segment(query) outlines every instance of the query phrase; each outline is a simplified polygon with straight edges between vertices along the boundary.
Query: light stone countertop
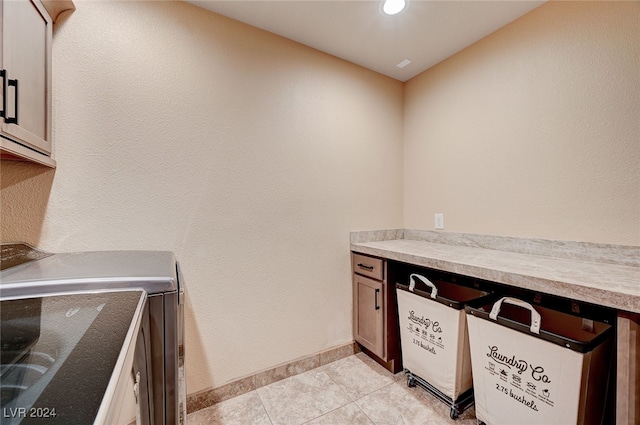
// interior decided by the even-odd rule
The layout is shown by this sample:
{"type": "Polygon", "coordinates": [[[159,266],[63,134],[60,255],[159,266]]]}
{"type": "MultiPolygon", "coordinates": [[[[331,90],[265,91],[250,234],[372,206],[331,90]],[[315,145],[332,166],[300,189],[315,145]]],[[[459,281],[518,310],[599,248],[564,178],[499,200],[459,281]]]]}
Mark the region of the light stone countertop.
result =
{"type": "Polygon", "coordinates": [[[549,294],[555,295],[625,311],[640,313],[640,268],[636,265],[615,264],[611,263],[507,251],[474,246],[465,246],[421,240],[404,239],[398,234],[399,238],[388,240],[360,241],[352,235],[351,250],[361,253],[478,278],[549,294]]]}

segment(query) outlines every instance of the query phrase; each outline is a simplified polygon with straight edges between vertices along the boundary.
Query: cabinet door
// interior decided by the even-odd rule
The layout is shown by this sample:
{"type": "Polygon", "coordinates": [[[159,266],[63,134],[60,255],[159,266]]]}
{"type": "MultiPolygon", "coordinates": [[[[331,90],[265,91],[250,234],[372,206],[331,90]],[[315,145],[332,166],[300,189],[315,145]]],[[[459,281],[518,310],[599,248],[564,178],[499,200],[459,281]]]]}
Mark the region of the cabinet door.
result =
{"type": "Polygon", "coordinates": [[[386,359],[384,331],[384,283],[363,277],[364,276],[354,275],[354,293],[355,309],[354,314],[354,332],[356,341],[382,359],[386,359]]]}
{"type": "Polygon", "coordinates": [[[50,128],[51,76],[51,53],[52,21],[39,0],[12,0],[2,2],[2,68],[6,73],[7,83],[4,90],[5,120],[2,120],[2,134],[31,149],[47,154],[51,152],[50,128]],[[17,123],[7,123],[6,118],[17,118],[17,123]]]}

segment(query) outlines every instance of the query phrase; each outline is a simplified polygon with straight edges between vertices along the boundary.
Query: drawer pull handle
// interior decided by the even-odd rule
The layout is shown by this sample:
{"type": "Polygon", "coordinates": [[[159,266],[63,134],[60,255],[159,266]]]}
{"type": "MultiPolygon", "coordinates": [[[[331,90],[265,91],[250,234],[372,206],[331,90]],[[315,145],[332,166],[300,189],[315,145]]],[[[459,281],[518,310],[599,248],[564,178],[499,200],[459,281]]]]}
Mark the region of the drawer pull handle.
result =
{"type": "MultiPolygon", "coordinates": [[[[6,109],[4,112],[5,122],[8,124],[18,124],[18,79],[8,79],[8,86],[12,86],[15,88],[14,107],[14,118],[9,118],[6,109]]],[[[6,91],[5,94],[6,96],[6,91]]]]}
{"type": "Polygon", "coordinates": [[[0,76],[2,79],[2,109],[0,112],[0,117],[4,118],[5,117],[6,105],[6,93],[7,89],[6,80],[6,70],[2,69],[1,71],[0,69],[0,76]]]}
{"type": "Polygon", "coordinates": [[[370,266],[360,263],[358,263],[357,266],[363,269],[365,269],[369,271],[373,271],[374,267],[375,266],[370,266]]]}
{"type": "Polygon", "coordinates": [[[375,289],[375,310],[379,310],[380,308],[379,304],[378,303],[378,295],[380,291],[380,289],[375,289]]]}

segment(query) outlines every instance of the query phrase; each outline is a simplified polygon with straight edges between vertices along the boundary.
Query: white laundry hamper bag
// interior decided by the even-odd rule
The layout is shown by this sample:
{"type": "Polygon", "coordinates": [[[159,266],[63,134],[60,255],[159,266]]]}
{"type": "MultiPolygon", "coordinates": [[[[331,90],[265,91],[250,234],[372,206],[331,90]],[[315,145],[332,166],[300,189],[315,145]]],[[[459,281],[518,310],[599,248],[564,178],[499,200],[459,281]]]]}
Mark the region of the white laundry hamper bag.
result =
{"type": "Polygon", "coordinates": [[[407,385],[412,386],[418,384],[435,395],[451,407],[451,417],[455,418],[466,408],[473,404],[471,364],[464,303],[475,300],[486,300],[490,293],[438,280],[433,283],[420,274],[410,274],[409,285],[396,284],[396,287],[403,365],[408,374],[407,385]],[[427,291],[416,288],[416,282],[422,287],[426,287],[427,291]]]}
{"type": "Polygon", "coordinates": [[[492,304],[477,308],[466,306],[474,384],[476,418],[488,425],[601,425],[603,420],[610,368],[613,329],[610,325],[590,320],[585,323],[583,318],[539,306],[534,306],[517,298],[505,297],[492,304]]]}

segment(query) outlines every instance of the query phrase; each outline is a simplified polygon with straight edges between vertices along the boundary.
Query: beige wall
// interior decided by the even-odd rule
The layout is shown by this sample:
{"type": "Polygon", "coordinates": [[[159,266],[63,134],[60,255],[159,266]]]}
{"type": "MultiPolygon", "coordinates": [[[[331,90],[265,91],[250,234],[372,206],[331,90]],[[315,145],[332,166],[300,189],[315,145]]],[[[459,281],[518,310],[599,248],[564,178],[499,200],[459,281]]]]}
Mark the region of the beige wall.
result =
{"type": "Polygon", "coordinates": [[[54,107],[55,173],[34,165],[2,162],[3,240],[24,239],[50,251],[117,249],[163,249],[175,251],[181,261],[188,288],[187,324],[188,392],[221,385],[229,380],[352,341],[349,230],[402,227],[402,84],[320,52],[180,2],[79,2],[76,9],[54,35],[54,107]],[[39,208],[27,217],[15,209],[27,210],[32,198],[39,208]]]}
{"type": "Polygon", "coordinates": [[[444,213],[446,231],[638,245],[640,240],[640,2],[549,2],[405,84],[405,169],[404,228],[434,229],[434,213],[444,213]]]}
{"type": "Polygon", "coordinates": [[[631,244],[640,245],[640,160],[638,106],[638,3],[549,3],[404,85],[400,83],[294,43],[185,4],[169,2],[81,2],[54,35],[54,141],[58,168],[54,171],[34,165],[2,161],[2,241],[25,240],[51,251],[110,249],[166,249],[175,251],[182,263],[189,290],[187,314],[188,390],[192,392],[351,340],[351,300],[348,248],[348,231],[400,227],[431,229],[435,212],[444,212],[446,230],[454,231],[631,244]]]}

